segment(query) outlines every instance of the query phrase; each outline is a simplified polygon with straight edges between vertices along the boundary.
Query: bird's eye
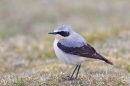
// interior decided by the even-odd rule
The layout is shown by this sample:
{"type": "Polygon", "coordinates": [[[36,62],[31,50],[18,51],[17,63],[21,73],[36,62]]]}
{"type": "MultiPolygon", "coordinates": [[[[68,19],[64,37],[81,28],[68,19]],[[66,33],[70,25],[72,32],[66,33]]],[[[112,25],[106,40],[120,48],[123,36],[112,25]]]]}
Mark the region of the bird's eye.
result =
{"type": "Polygon", "coordinates": [[[60,35],[65,37],[68,36],[69,36],[69,32],[62,31],[57,33],[60,34],[60,35]]]}

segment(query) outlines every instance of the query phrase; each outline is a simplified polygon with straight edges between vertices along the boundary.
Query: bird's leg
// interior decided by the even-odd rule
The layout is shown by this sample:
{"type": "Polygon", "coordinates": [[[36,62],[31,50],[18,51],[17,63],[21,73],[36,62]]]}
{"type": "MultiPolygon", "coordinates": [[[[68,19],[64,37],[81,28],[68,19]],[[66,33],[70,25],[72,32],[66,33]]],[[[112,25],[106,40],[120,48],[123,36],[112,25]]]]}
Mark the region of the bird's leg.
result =
{"type": "Polygon", "coordinates": [[[79,65],[78,68],[76,75],[76,80],[77,78],[81,65],[79,65]]]}
{"type": "Polygon", "coordinates": [[[68,78],[68,79],[63,78],[61,79],[68,80],[78,80],[77,77],[79,72],[80,66],[82,65],[77,65],[74,70],[71,76],[69,77],[68,78]],[[76,71],[77,70],[76,77],[76,78],[73,78],[73,76],[76,71]],[[78,71],[77,69],[78,68],[78,71]]]}
{"type": "Polygon", "coordinates": [[[75,72],[79,66],[80,65],[77,65],[74,70],[72,74],[68,79],[69,80],[73,80],[74,79],[73,76],[75,72]]]}

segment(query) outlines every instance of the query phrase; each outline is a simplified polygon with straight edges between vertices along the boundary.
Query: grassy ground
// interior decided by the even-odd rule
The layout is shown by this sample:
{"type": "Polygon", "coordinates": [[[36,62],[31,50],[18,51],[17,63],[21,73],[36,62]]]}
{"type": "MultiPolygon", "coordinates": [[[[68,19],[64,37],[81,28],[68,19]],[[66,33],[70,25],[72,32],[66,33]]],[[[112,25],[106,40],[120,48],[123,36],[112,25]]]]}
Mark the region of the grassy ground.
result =
{"type": "Polygon", "coordinates": [[[65,1],[55,0],[57,1],[41,0],[36,1],[34,0],[11,0],[9,1],[5,0],[1,0],[0,3],[0,63],[0,86],[60,86],[129,86],[130,84],[130,40],[130,8],[128,0],[98,0],[100,1],[92,0],[84,0],[84,2],[71,0],[69,3],[65,1]],[[72,26],[73,29],[81,34],[87,41],[90,44],[97,49],[96,50],[115,64],[112,66],[105,63],[96,61],[83,63],[78,78],[81,80],[75,81],[62,81],[61,77],[66,77],[72,73],[74,66],[68,65],[62,63],[57,59],[55,55],[52,47],[54,38],[50,35],[46,34],[49,32],[54,30],[54,28],[62,24],[66,24],[72,26]]]}

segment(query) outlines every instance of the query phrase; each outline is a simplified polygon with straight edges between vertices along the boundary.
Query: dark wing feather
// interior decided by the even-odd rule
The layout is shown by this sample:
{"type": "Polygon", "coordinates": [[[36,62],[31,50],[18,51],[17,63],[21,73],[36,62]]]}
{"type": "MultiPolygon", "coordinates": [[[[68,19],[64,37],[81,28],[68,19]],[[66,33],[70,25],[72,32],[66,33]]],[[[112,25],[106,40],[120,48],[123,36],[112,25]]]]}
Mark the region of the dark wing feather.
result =
{"type": "Polygon", "coordinates": [[[109,64],[112,64],[112,62],[111,62],[96,52],[96,50],[88,44],[84,45],[80,47],[68,47],[63,45],[59,42],[57,45],[60,49],[66,53],[73,54],[71,55],[76,55],[89,58],[102,60],[109,64]]]}

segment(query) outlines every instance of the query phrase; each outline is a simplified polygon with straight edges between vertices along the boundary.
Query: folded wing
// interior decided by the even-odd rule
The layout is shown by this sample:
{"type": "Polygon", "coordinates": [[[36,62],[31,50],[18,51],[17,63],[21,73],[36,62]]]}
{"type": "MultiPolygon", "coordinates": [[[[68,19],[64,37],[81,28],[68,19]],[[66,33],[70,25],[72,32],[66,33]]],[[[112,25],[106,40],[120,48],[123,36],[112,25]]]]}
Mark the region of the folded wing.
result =
{"type": "Polygon", "coordinates": [[[112,65],[113,63],[108,60],[96,52],[96,50],[88,44],[85,44],[81,46],[75,47],[66,46],[59,42],[57,45],[60,49],[66,53],[74,55],[76,55],[88,58],[97,59],[105,61],[107,63],[112,65]]]}

